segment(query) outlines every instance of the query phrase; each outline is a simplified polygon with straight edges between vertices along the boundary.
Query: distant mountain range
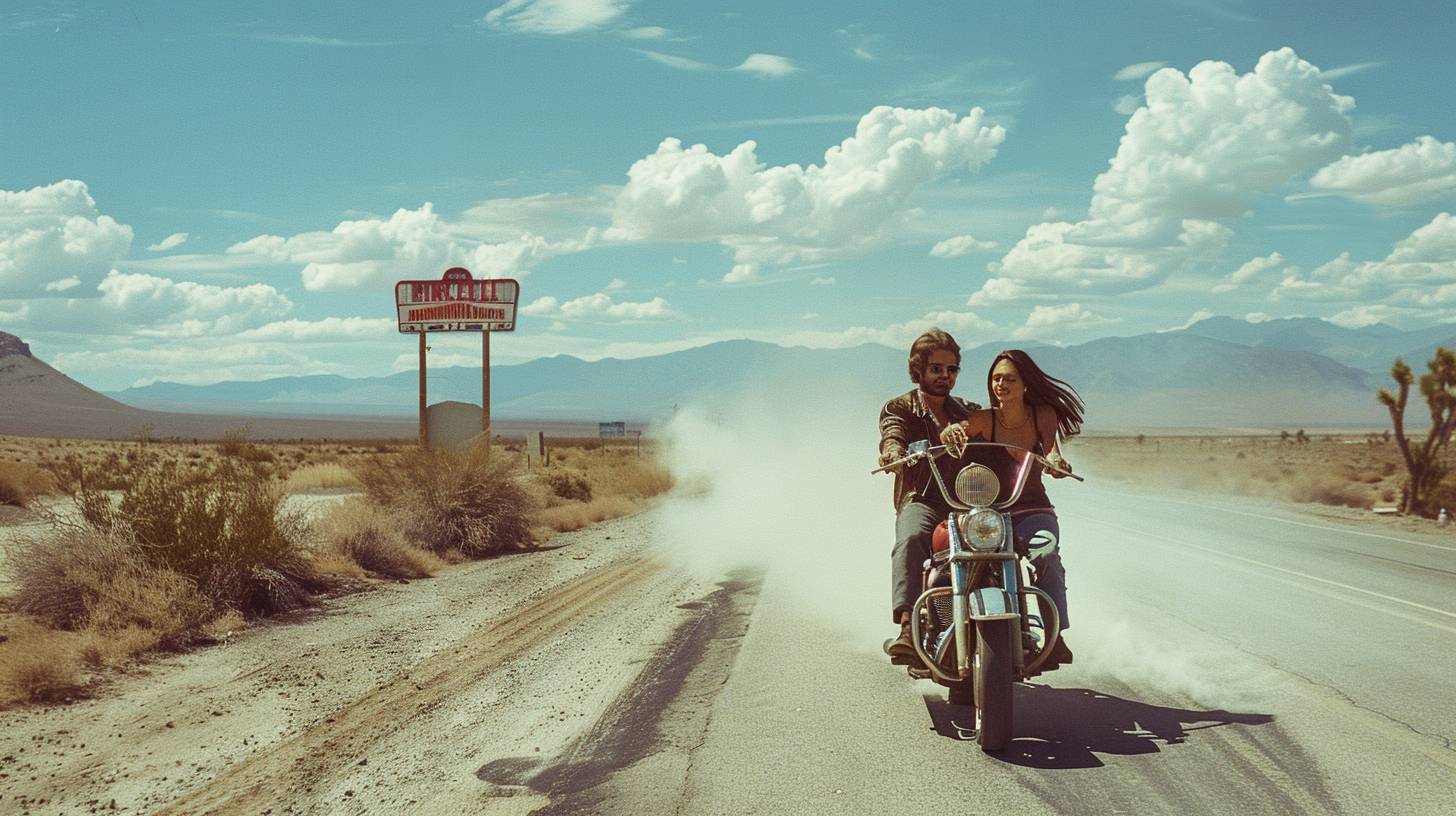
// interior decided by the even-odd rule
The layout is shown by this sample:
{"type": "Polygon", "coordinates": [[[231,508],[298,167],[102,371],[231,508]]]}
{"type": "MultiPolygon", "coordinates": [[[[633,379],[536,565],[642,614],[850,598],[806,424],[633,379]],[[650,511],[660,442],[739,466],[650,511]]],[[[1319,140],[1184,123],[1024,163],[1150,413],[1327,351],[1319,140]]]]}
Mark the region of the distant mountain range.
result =
{"type": "MultiPolygon", "coordinates": [[[[985,343],[962,351],[967,371],[956,393],[985,402],[984,369],[998,350],[1019,345],[1030,349],[1043,369],[1074,384],[1088,401],[1088,429],[1119,430],[1180,427],[1271,428],[1384,427],[1389,417],[1374,399],[1374,390],[1389,383],[1388,369],[1398,355],[1419,370],[1439,345],[1456,346],[1456,326],[1405,332],[1384,324],[1350,330],[1312,317],[1253,322],[1216,316],[1181,330],[1126,337],[1110,337],[1063,348],[1008,342],[985,343]]],[[[873,344],[843,349],[788,348],[740,339],[652,357],[587,361],[564,355],[492,368],[492,412],[495,417],[563,421],[616,419],[646,421],[667,415],[675,405],[724,402],[747,392],[769,399],[813,400],[816,393],[852,394],[871,403],[908,389],[904,351],[873,344]]],[[[356,378],[322,375],[196,386],[162,383],[110,393],[115,399],[133,406],[181,411],[313,416],[326,414],[408,417],[417,409],[417,372],[408,371],[384,377],[356,378]]],[[[429,368],[429,400],[480,401],[480,370],[476,367],[429,368]]]]}
{"type": "Polygon", "coordinates": [[[0,435],[79,438],[135,438],[143,435],[154,438],[215,438],[246,427],[257,438],[381,438],[413,435],[417,424],[383,416],[358,419],[295,418],[238,416],[240,406],[220,405],[211,413],[185,413],[145,410],[112,399],[90,389],[34,357],[27,344],[15,336],[0,331],[0,435]]]}

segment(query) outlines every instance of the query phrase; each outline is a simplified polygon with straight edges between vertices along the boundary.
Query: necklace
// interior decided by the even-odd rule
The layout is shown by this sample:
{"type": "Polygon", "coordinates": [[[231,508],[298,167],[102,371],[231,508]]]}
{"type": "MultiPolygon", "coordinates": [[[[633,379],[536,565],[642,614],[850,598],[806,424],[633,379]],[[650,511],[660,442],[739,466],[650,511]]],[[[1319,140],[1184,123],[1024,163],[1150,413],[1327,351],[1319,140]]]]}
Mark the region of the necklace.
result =
{"type": "Polygon", "coordinates": [[[997,420],[1003,429],[1010,430],[1017,430],[1026,425],[1030,418],[1029,413],[1025,415],[1020,423],[1014,426],[1007,424],[1004,419],[1004,411],[997,413],[997,420]]]}

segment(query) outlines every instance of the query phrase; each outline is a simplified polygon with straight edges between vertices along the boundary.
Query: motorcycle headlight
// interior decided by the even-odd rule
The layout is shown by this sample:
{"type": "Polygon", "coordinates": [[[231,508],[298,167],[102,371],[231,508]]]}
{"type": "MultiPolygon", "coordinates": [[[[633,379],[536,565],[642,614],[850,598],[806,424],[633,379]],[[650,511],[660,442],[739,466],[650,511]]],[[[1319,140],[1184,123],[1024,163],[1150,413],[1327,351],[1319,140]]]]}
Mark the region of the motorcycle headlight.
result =
{"type": "Polygon", "coordinates": [[[961,515],[959,525],[962,538],[971,549],[979,551],[993,551],[1000,547],[1004,539],[1005,529],[1005,519],[999,512],[989,509],[981,509],[961,515]]]}
{"type": "Polygon", "coordinates": [[[1000,493],[1000,484],[995,472],[984,464],[974,463],[962,469],[958,474],[955,481],[955,492],[960,501],[972,507],[985,507],[991,505],[1000,493]]]}

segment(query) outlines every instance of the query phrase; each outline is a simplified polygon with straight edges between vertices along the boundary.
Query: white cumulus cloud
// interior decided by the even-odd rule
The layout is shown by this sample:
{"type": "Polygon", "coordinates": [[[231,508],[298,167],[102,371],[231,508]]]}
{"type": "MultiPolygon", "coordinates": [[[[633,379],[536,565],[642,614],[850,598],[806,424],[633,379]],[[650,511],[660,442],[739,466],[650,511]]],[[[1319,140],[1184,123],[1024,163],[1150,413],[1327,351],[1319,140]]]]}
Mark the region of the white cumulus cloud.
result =
{"type": "Polygon", "coordinates": [[[1338,193],[1367,203],[1397,205],[1413,204],[1456,193],[1456,143],[1443,143],[1426,134],[1413,142],[1394,149],[1343,157],[1320,170],[1311,180],[1311,186],[1317,189],[1338,193]]]}
{"type": "Polygon", "coordinates": [[[259,283],[238,287],[225,287],[186,281],[179,281],[143,274],[130,274],[113,271],[99,284],[101,308],[112,313],[114,322],[138,327],[137,334],[164,336],[196,336],[233,334],[290,311],[293,305],[288,298],[271,286],[259,283]]]}
{"type": "Polygon", "coordinates": [[[294,319],[273,322],[241,332],[237,337],[242,340],[329,342],[352,342],[363,339],[387,339],[398,333],[397,319],[354,317],[331,317],[310,321],[294,319]]]}
{"type": "Polygon", "coordinates": [[[129,252],[133,236],[132,228],[98,212],[85,182],[68,179],[49,185],[18,191],[0,190],[0,292],[11,298],[55,296],[76,287],[61,284],[74,278],[84,294],[89,295],[115,264],[129,252]]]}
{"type": "Polygon", "coordinates": [[[1324,319],[1344,328],[1357,329],[1413,315],[1415,310],[1380,304],[1365,304],[1348,309],[1324,319]]]}
{"type": "Polygon", "coordinates": [[[1214,312],[1208,309],[1199,309],[1190,315],[1190,316],[1183,324],[1170,328],[1159,330],[1159,333],[1164,333],[1185,330],[1202,321],[1215,316],[1214,312]]]}
{"type": "Polygon", "coordinates": [[[1012,332],[1015,339],[1049,338],[1058,338],[1068,334],[1120,322],[1121,318],[1110,318],[1097,314],[1077,303],[1069,303],[1055,306],[1040,305],[1034,306],[1023,326],[1012,332]]]}
{"type": "Polygon", "coordinates": [[[940,310],[903,322],[880,327],[854,326],[839,330],[823,330],[801,329],[760,336],[763,340],[789,346],[804,346],[814,348],[843,348],[869,343],[876,343],[898,349],[905,349],[921,334],[934,326],[953,334],[964,349],[997,337],[1005,337],[1005,328],[972,312],[940,310]]]}
{"type": "Polygon", "coordinates": [[[658,63],[675,69],[697,71],[715,70],[715,66],[690,58],[644,49],[638,49],[639,53],[658,63]]]}
{"type": "MultiPolygon", "coordinates": [[[[1253,258],[1241,265],[1238,269],[1231,273],[1225,281],[1214,286],[1212,290],[1215,293],[1224,293],[1255,281],[1270,279],[1286,266],[1286,261],[1283,255],[1276,251],[1267,256],[1253,258]]],[[[1292,267],[1290,271],[1298,271],[1292,267]]]]}
{"type": "Polygon", "coordinates": [[[960,235],[943,240],[934,245],[930,251],[932,257],[949,258],[961,257],[973,251],[982,250],[993,250],[999,247],[998,242],[979,240],[970,235],[960,235]]]}
{"type": "Polygon", "coordinates": [[[80,285],[80,279],[74,275],[47,283],[43,288],[48,292],[63,292],[74,288],[80,285]]]}
{"type": "Polygon", "coordinates": [[[756,280],[758,277],[756,264],[736,264],[730,271],[723,276],[722,282],[730,285],[750,282],[756,280]]]}
{"type": "Polygon", "coordinates": [[[1434,310],[1456,307],[1456,216],[1443,212],[1396,244],[1384,259],[1357,261],[1347,252],[1308,272],[1291,270],[1270,295],[1277,299],[1341,302],[1434,310]]]}
{"type": "Polygon", "coordinates": [[[659,26],[641,26],[627,29],[621,32],[623,36],[630,39],[647,40],[659,40],[668,38],[672,33],[669,29],[659,26]]]}
{"type": "Polygon", "coordinates": [[[1119,81],[1129,81],[1142,79],[1167,65],[1164,61],[1149,61],[1130,64],[1120,69],[1113,75],[1113,79],[1119,81]]]}
{"type": "Polygon", "coordinates": [[[399,209],[390,218],[343,221],[332,230],[308,232],[288,237],[262,235],[228,247],[228,254],[260,257],[282,263],[302,263],[301,280],[308,291],[340,290],[384,286],[399,278],[435,276],[452,266],[467,267],[477,278],[520,276],[545,259],[586,249],[596,243],[596,231],[590,228],[582,238],[552,241],[538,235],[523,234],[516,238],[494,243],[476,241],[457,226],[443,221],[428,202],[417,210],[399,209]]]}
{"type": "Polygon", "coordinates": [[[619,0],[509,0],[486,14],[483,20],[489,26],[503,31],[554,35],[569,34],[598,29],[622,16],[630,7],[630,3],[619,0]]]}
{"type": "Polygon", "coordinates": [[[189,239],[189,234],[184,232],[178,232],[170,235],[158,242],[148,246],[147,249],[154,252],[168,251],[181,245],[189,239]]]}
{"type": "Polygon", "coordinates": [[[193,384],[204,384],[232,380],[255,380],[275,377],[338,373],[340,364],[314,359],[284,343],[242,343],[194,341],[187,344],[169,343],[151,346],[136,344],[105,350],[64,352],[56,355],[52,362],[57,368],[81,379],[112,375],[119,370],[139,372],[135,385],[144,385],[159,381],[193,384]]]}
{"type": "Polygon", "coordinates": [[[1003,128],[985,124],[980,108],[962,116],[935,107],[923,110],[877,107],[860,119],[854,136],[827,150],[822,164],[767,166],[756,157],[757,143],[748,140],[721,157],[702,144],[686,147],[676,138],[665,139],[654,153],[634,163],[616,201],[608,239],[717,241],[733,249],[736,264],[783,264],[801,260],[809,262],[856,256],[890,241],[898,225],[906,199],[918,186],[949,173],[977,169],[991,160],[1005,136],[1003,128]]]}
{"type": "Polygon", "coordinates": [[[1206,260],[1223,248],[1231,231],[1225,222],[1246,214],[1256,198],[1339,157],[1350,139],[1352,99],[1334,94],[1315,67],[1287,48],[1263,54],[1252,72],[1240,75],[1227,63],[1205,61],[1185,75],[1174,69],[1157,70],[1145,83],[1147,104],[1132,114],[1110,167],[1095,179],[1087,221],[1034,224],[1001,261],[987,266],[993,276],[978,294],[982,303],[1035,293],[1112,294],[1148,288],[1164,281],[1172,273],[1206,260]]]}
{"type": "Polygon", "coordinates": [[[564,301],[552,296],[541,296],[520,310],[524,316],[551,317],[571,321],[615,322],[663,320],[673,318],[676,314],[665,299],[657,297],[645,302],[619,302],[603,292],[593,294],[564,301]]]}
{"type": "Polygon", "coordinates": [[[752,53],[734,70],[755,74],[762,77],[777,78],[787,76],[798,71],[799,67],[787,58],[777,55],[762,53],[752,53]]]}

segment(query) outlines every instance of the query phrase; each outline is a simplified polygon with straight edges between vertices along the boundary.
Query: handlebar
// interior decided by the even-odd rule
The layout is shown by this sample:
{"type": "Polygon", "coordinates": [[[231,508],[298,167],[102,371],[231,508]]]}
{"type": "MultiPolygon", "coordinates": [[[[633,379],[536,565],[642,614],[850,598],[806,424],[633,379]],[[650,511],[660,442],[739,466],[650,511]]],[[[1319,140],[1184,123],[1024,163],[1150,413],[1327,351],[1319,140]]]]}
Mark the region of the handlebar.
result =
{"type": "Polygon", "coordinates": [[[902,466],[915,463],[923,459],[934,459],[948,452],[957,459],[963,456],[967,448],[980,446],[985,447],[999,447],[1026,454],[1034,459],[1049,472],[1056,473],[1084,482],[1084,478],[1069,471],[1055,466],[1049,459],[1026,448],[1005,443],[993,442],[967,442],[959,446],[960,450],[954,450],[948,445],[927,446],[919,448],[924,442],[911,443],[911,452],[905,456],[872,470],[871,475],[886,472],[902,466]]]}

